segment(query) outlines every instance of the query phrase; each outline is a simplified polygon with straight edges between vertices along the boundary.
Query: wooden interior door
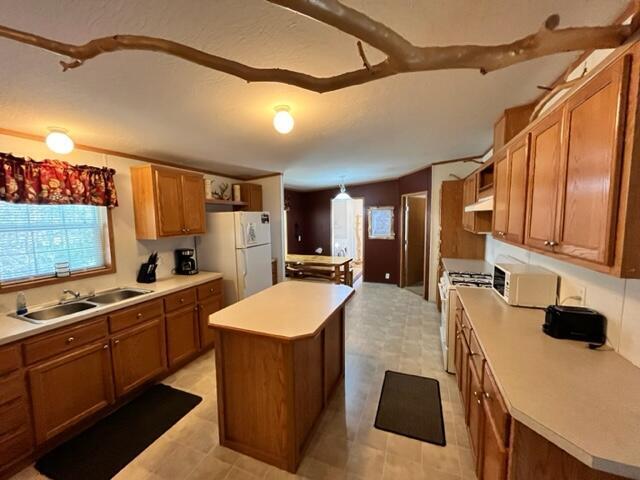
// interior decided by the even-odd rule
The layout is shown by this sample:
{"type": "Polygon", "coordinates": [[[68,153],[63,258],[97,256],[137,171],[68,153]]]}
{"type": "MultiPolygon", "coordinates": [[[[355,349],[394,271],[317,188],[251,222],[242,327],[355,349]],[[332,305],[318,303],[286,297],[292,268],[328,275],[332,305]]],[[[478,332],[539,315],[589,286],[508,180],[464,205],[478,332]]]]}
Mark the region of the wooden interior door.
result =
{"type": "Polygon", "coordinates": [[[183,203],[181,191],[181,172],[162,169],[155,170],[155,181],[158,216],[158,227],[160,236],[172,236],[184,234],[183,203]]]}
{"type": "Polygon", "coordinates": [[[223,298],[222,293],[206,300],[200,302],[198,311],[199,319],[200,349],[205,349],[214,346],[215,335],[213,329],[209,328],[208,324],[209,316],[223,308],[223,298]]]}
{"type": "Polygon", "coordinates": [[[493,234],[495,238],[499,239],[503,238],[508,230],[509,202],[509,179],[510,175],[509,160],[506,153],[497,158],[494,164],[494,200],[493,223],[493,234]]]}
{"type": "Polygon", "coordinates": [[[559,216],[557,233],[558,245],[555,250],[567,255],[603,264],[610,265],[613,260],[614,233],[618,201],[620,167],[622,156],[626,91],[628,80],[630,57],[625,56],[596,76],[568,100],[565,109],[564,153],[563,158],[559,216]]]}
{"type": "Polygon", "coordinates": [[[167,346],[169,365],[172,368],[182,363],[199,351],[199,343],[198,314],[197,310],[193,305],[167,314],[166,315],[167,346]]]}
{"type": "Polygon", "coordinates": [[[103,341],[83,347],[30,369],[28,375],[32,402],[36,442],[40,444],[54,437],[63,431],[106,407],[114,401],[113,385],[109,344],[103,341]]]}
{"type": "Polygon", "coordinates": [[[531,150],[529,172],[526,231],[525,236],[525,243],[533,247],[549,250],[553,248],[551,244],[555,237],[555,226],[561,158],[562,110],[558,110],[552,113],[532,129],[530,146],[531,150]]]}
{"type": "Polygon", "coordinates": [[[198,234],[205,233],[206,228],[205,215],[205,203],[204,184],[203,177],[199,175],[189,175],[183,174],[181,177],[181,185],[182,203],[184,223],[184,227],[187,234],[198,234]]]}
{"type": "Polygon", "coordinates": [[[164,325],[162,318],[157,318],[126,330],[112,338],[112,344],[114,371],[114,377],[117,395],[122,396],[156,377],[167,370],[166,351],[164,325]]]}
{"type": "Polygon", "coordinates": [[[508,217],[506,229],[506,239],[514,243],[522,244],[524,239],[524,229],[526,213],[527,186],[528,170],[528,151],[527,136],[513,145],[509,150],[509,178],[508,217]]]}
{"type": "Polygon", "coordinates": [[[424,281],[425,249],[425,242],[426,198],[418,196],[406,196],[406,218],[405,243],[405,267],[406,285],[409,286],[418,284],[424,281]]]}

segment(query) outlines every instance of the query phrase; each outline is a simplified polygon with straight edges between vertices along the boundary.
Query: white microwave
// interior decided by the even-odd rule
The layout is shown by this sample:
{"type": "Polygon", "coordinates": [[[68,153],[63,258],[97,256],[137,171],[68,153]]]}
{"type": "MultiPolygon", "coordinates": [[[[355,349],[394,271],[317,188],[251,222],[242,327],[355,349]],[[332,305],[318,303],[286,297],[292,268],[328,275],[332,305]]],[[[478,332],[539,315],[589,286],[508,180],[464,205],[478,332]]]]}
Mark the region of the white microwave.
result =
{"type": "Polygon", "coordinates": [[[558,275],[544,268],[532,265],[520,264],[497,263],[494,267],[493,284],[494,291],[510,305],[515,306],[543,308],[556,303],[558,284],[558,275]]]}

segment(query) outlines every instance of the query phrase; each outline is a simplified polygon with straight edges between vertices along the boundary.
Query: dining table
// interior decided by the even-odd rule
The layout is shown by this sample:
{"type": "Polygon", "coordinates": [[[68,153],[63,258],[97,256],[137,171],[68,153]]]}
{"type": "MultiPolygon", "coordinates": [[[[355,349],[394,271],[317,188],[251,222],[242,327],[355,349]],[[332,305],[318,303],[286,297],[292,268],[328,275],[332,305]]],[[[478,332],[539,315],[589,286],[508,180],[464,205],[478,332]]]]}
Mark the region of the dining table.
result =
{"type": "Polygon", "coordinates": [[[337,284],[343,284],[352,285],[353,281],[351,267],[352,257],[343,256],[310,255],[298,254],[287,254],[285,258],[285,265],[288,272],[294,275],[305,276],[309,276],[328,279],[337,284]]]}

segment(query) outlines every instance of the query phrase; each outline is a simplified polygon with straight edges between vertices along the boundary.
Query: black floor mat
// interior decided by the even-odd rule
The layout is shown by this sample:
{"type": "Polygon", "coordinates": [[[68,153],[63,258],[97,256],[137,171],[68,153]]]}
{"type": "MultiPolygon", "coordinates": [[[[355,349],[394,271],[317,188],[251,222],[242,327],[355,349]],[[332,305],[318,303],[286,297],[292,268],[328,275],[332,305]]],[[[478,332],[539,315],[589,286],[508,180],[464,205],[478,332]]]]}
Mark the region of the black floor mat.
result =
{"type": "Polygon", "coordinates": [[[446,442],[440,392],[439,382],[435,379],[390,371],[386,371],[379,402],[375,423],[376,428],[438,445],[445,446],[446,442]]]}
{"type": "Polygon", "coordinates": [[[202,401],[201,397],[162,384],[158,384],[85,431],[56,448],[39,459],[34,466],[39,472],[54,480],[109,480],[180,419],[202,401]]]}

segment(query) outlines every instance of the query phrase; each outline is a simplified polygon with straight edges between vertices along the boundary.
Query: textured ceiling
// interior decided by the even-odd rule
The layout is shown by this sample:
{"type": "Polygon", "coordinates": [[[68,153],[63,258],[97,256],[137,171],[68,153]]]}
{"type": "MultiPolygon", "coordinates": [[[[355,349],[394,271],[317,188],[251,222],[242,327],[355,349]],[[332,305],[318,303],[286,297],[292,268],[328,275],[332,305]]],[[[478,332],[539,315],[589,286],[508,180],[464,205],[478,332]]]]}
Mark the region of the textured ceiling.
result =
{"type": "MultiPolygon", "coordinates": [[[[249,175],[269,171],[284,171],[287,185],[306,189],[336,184],[343,175],[347,183],[395,177],[437,161],[482,153],[491,143],[493,123],[503,108],[532,100],[538,93],[535,86],[553,81],[576,55],[565,54],[529,62],[484,76],[472,71],[448,71],[408,74],[321,95],[278,84],[252,84],[157,53],[123,52],[105,55],[63,74],[56,55],[0,38],[0,127],[44,135],[48,126],[65,126],[77,142],[207,168],[233,175],[249,175]],[[278,135],[271,126],[274,105],[289,104],[296,121],[295,131],[286,136],[278,135]]],[[[330,75],[361,66],[354,39],[331,28],[261,0],[0,0],[0,23],[68,42],[83,43],[94,37],[122,33],[160,36],[256,66],[293,68],[317,75],[330,75]]],[[[344,2],[385,23],[420,46],[473,43],[488,44],[507,42],[536,31],[550,13],[560,13],[562,26],[608,24],[625,8],[625,0],[348,0],[344,2]]],[[[371,62],[382,58],[368,47],[371,62]]]]}

